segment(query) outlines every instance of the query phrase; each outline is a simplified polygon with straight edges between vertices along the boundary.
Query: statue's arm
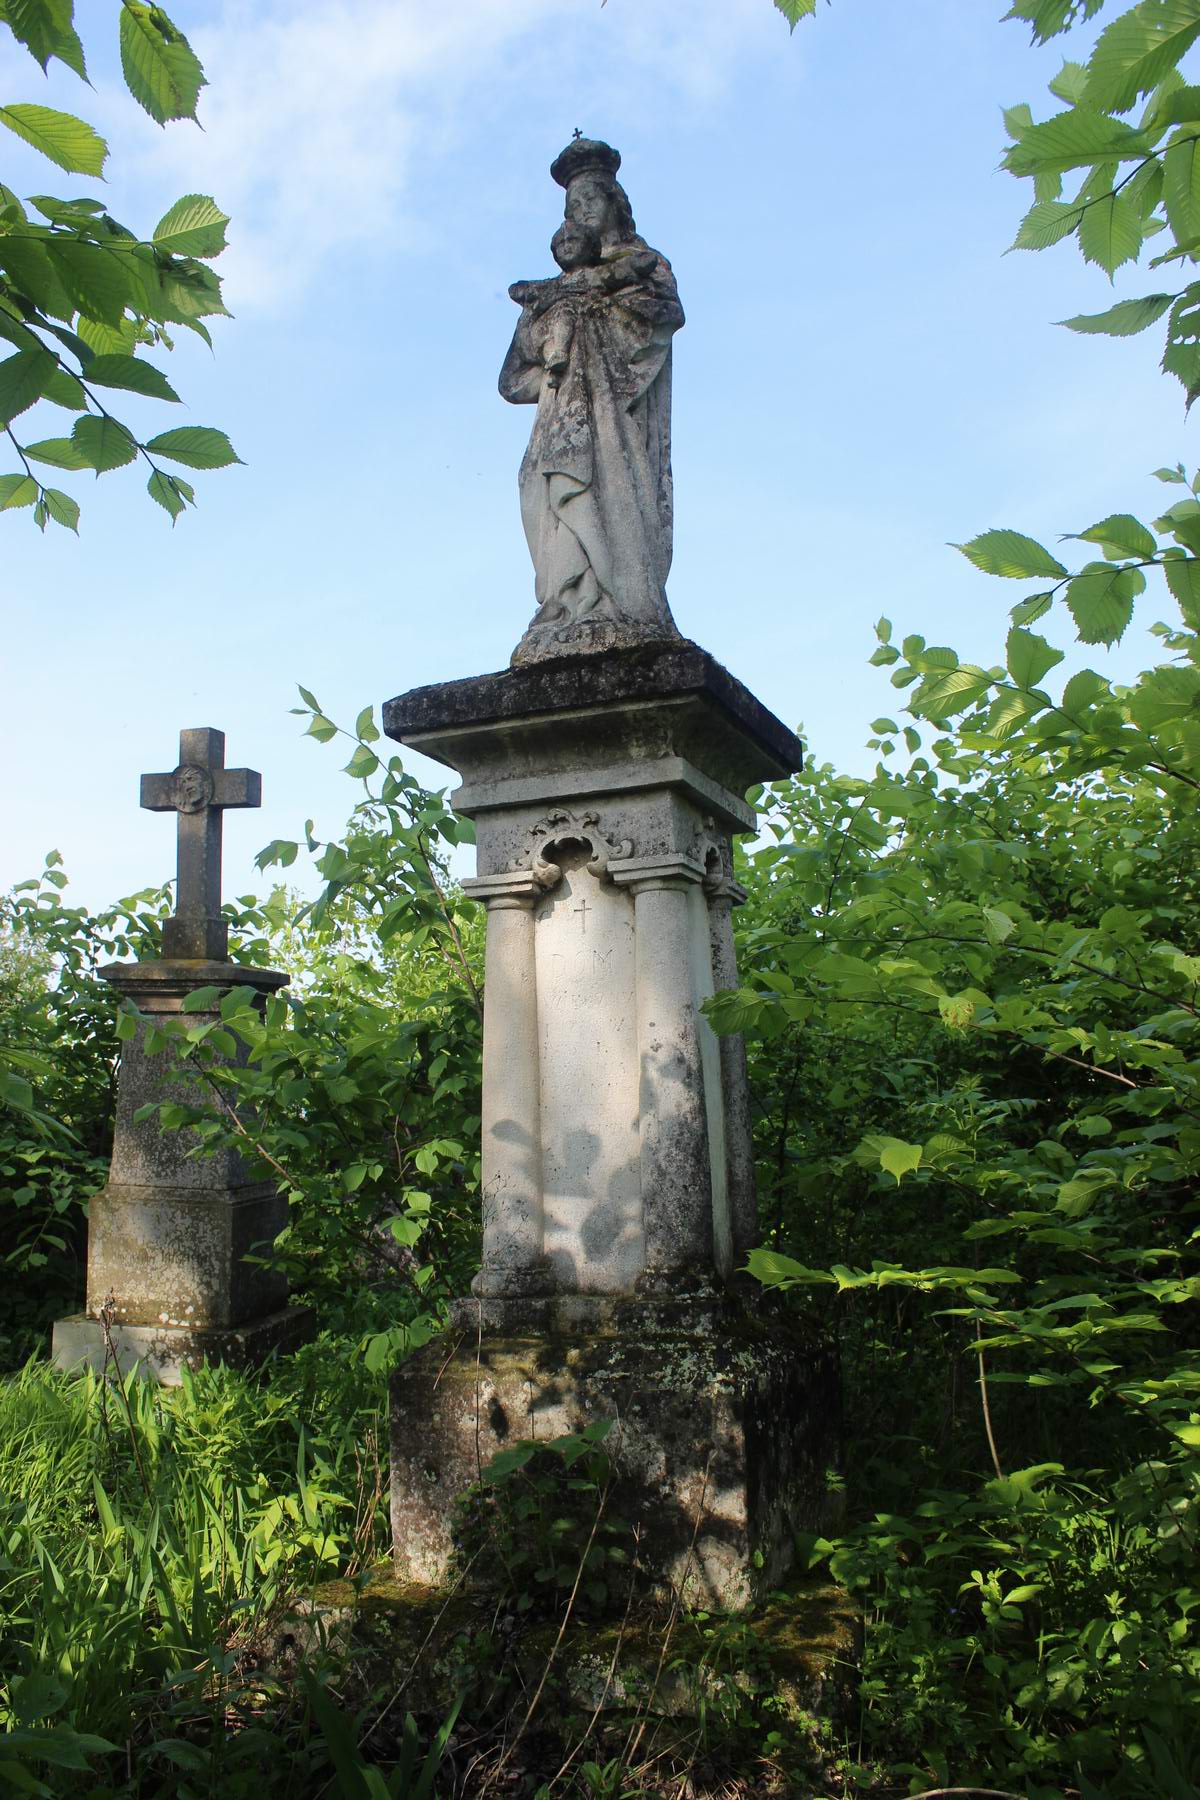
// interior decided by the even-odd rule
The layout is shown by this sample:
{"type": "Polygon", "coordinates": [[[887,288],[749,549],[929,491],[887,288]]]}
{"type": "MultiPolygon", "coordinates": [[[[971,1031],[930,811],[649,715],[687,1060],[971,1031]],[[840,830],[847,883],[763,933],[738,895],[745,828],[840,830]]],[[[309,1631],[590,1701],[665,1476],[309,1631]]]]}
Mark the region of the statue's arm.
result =
{"type": "Polygon", "coordinates": [[[540,360],[534,351],[529,336],[529,313],[523,313],[514,335],[500,372],[499,381],[499,392],[505,400],[515,404],[536,403],[540,397],[544,371],[540,360]]]}

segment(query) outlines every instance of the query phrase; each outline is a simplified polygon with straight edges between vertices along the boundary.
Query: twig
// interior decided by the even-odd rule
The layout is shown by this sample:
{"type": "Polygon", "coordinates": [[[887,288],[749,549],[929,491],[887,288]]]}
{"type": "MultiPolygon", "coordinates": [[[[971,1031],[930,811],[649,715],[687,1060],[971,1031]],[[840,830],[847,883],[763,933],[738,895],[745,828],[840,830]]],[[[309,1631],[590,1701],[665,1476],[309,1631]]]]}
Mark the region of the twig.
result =
{"type": "Polygon", "coordinates": [[[132,1412],[111,1330],[112,1319],[116,1304],[114,1291],[110,1289],[98,1315],[106,1347],[106,1365],[111,1356],[115,1375],[115,1381],[126,1415],[131,1443],[140,1482],[148,1502],[152,1500],[151,1490],[145,1473],[132,1412]]]}
{"type": "Polygon", "coordinates": [[[591,1740],[593,1729],[606,1700],[614,1679],[628,1623],[636,1582],[638,1548],[640,1547],[641,1521],[634,1528],[634,1554],[625,1608],[604,1686],[586,1727],[583,1733],[560,1767],[549,1785],[552,1792],[556,1783],[562,1779],[579,1753],[591,1740]]]}
{"type": "Polygon", "coordinates": [[[575,1603],[597,1530],[604,1515],[608,1494],[607,1482],[599,1500],[585,1547],[577,1568],[574,1583],[554,1642],[546,1658],[537,1687],[530,1702],[523,1721],[496,1768],[494,1778],[499,1779],[522,1740],[533,1718],[572,1617],[575,1603]]]}
{"type": "Polygon", "coordinates": [[[942,1800],[946,1797],[955,1796],[970,1797],[974,1800],[1027,1800],[1027,1796],[1013,1793],[1008,1790],[997,1790],[968,1786],[931,1788],[909,1798],[909,1800],[942,1800]]]}
{"type": "MultiPolygon", "coordinates": [[[[985,1431],[991,1456],[997,1479],[1001,1481],[1005,1479],[999,1457],[993,1430],[990,1408],[984,1353],[981,1349],[978,1353],[979,1384],[985,1431]]],[[[966,1792],[971,1790],[958,1790],[966,1792]]]]}

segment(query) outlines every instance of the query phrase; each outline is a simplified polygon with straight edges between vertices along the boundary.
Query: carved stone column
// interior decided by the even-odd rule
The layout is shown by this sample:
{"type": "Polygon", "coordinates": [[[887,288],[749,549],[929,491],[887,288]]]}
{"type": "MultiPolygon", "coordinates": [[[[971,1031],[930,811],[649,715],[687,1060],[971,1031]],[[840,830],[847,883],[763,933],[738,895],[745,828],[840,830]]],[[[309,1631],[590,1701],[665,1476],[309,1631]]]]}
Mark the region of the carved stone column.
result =
{"type": "Polygon", "coordinates": [[[712,1172],[699,1013],[694,975],[692,889],[701,879],[701,869],[680,856],[661,860],[657,868],[633,859],[609,866],[613,881],[630,887],[635,897],[636,1004],[639,1075],[640,1178],[645,1239],[644,1265],[637,1290],[648,1293],[711,1289],[714,1263],[712,1172]]]}
{"type": "MultiPolygon", "coordinates": [[[[732,1033],[719,1038],[721,1085],[723,1097],[727,1184],[734,1270],[743,1266],[747,1252],[759,1242],[759,1231],[750,1099],[745,1042],[741,1033],[732,1033]]],[[[709,906],[711,956],[714,990],[719,991],[737,988],[738,976],[732,920],[732,908],[745,902],[745,891],[729,876],[721,874],[705,880],[709,906]]]]}
{"type": "Polygon", "coordinates": [[[482,1266],[471,1287],[476,1296],[542,1295],[550,1288],[544,1251],[537,995],[533,909],[541,891],[528,875],[468,880],[463,886],[486,903],[487,919],[482,1085],[481,1173],[483,1242],[482,1266]]]}

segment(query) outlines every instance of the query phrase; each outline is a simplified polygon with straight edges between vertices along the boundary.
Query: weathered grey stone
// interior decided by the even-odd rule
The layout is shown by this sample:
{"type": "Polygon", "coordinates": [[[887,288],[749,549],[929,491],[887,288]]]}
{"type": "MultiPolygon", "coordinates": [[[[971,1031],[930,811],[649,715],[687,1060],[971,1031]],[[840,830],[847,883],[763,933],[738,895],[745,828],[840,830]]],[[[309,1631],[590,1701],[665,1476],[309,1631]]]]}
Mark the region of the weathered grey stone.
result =
{"type": "Polygon", "coordinates": [[[226,770],[224,766],[225,734],[210,727],[181,730],[178,766],[170,773],[141,776],[141,804],[145,809],[177,812],[177,879],[175,916],[163,924],[163,953],[166,958],[224,960],[228,946],[228,928],[221,916],[221,814],[225,808],[255,808],[261,805],[261,776],[249,769],[226,770]]]}
{"type": "Polygon", "coordinates": [[[306,1308],[291,1306],[229,1329],[161,1327],[150,1324],[110,1324],[111,1354],[101,1320],[82,1312],[56,1321],[53,1334],[53,1361],[64,1371],[88,1367],[100,1374],[114,1362],[122,1375],[133,1370],[166,1386],[178,1385],[183,1367],[194,1370],[204,1363],[250,1368],[295,1348],[311,1334],[312,1317],[306,1308]]]}
{"type": "Polygon", "coordinates": [[[637,235],[627,195],[615,179],[621,156],[605,143],[579,138],[557,158],[550,173],[566,189],[565,218],[550,246],[562,272],[551,279],[515,282],[508,292],[523,309],[498,382],[505,400],[537,406],[534,426],[520,472],[521,515],[535,571],[536,615],[512,658],[517,663],[677,636],[664,591],[672,553],[673,498],[670,455],[671,339],[684,320],[669,262],[637,235]]]}
{"type": "MultiPolygon", "coordinates": [[[[107,966],[98,973],[136,1006],[140,1015],[137,1034],[122,1045],[110,1179],[90,1203],[86,1312],[55,1325],[53,1354],[61,1366],[105,1361],[102,1313],[128,1362],[143,1360],[144,1372],[167,1382],[202,1358],[249,1361],[307,1333],[311,1321],[306,1309],[287,1308],[287,1278],[261,1264],[287,1219],[287,1198],[251,1173],[235,1149],[199,1156],[195,1132],[162,1130],[156,1113],[139,1120],[138,1111],[173,1099],[192,1105],[201,1097],[169,1049],[149,1055],[145,1037],[151,1028],[166,1032],[183,1020],[185,1000],[200,989],[246,988],[259,1007],[288,980],[281,972],[248,968],[225,961],[226,927],[220,916],[220,808],[259,805],[260,777],[253,771],[223,769],[224,735],[205,727],[180,733],[180,767],[170,774],[142,777],[142,805],[179,813],[177,912],[164,926],[164,943],[183,952],[163,959],[107,966]]],[[[220,995],[205,1007],[186,1012],[188,1027],[218,1021],[220,995]]]]}
{"type": "Polygon", "coordinates": [[[588,1335],[461,1333],[456,1342],[430,1344],[393,1377],[391,1504],[397,1572],[402,1578],[440,1586],[453,1566],[453,1499],[476,1481],[495,1453],[518,1439],[551,1439],[604,1418],[615,1422],[605,1445],[617,1473],[613,1512],[641,1526],[641,1557],[647,1586],[677,1592],[688,1606],[738,1611],[778,1585],[791,1560],[796,1532],[821,1530],[831,1522],[825,1471],[836,1461],[839,1401],[832,1353],[789,1332],[785,1320],[757,1321],[735,1303],[726,1303],[709,1332],[657,1329],[651,1312],[640,1329],[635,1308],[621,1309],[619,1330],[588,1335]]]}
{"type": "Polygon", "coordinates": [[[628,649],[418,691],[387,703],[385,729],[463,772],[455,804],[476,821],[478,875],[464,884],[489,909],[484,1064],[483,1178],[484,1262],[475,1294],[701,1292],[732,1271],[754,1237],[753,1169],[744,1050],[714,1036],[701,1008],[715,988],[737,982],[729,910],[742,896],[731,879],[731,833],[754,822],[741,794],[751,781],[777,778],[800,760],[799,742],[703,651],[682,642],[669,650],[628,649]]]}

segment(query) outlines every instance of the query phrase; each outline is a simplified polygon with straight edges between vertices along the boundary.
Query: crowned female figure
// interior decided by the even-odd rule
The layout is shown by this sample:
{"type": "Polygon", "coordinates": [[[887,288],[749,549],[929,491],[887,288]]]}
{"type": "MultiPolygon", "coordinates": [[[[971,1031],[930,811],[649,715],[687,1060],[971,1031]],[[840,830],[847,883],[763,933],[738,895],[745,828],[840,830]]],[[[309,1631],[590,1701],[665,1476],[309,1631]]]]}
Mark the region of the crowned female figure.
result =
{"type": "Polygon", "coordinates": [[[684,321],[670,264],[637,234],[628,198],[615,178],[621,156],[605,143],[578,138],[555,160],[550,173],[566,191],[565,218],[550,247],[562,273],[548,280],[517,282],[508,291],[523,309],[498,384],[505,400],[536,405],[537,413],[519,479],[523,523],[534,567],[538,609],[512,659],[516,663],[626,643],[678,637],[664,591],[672,554],[672,486],[670,456],[671,338],[684,321]]]}

